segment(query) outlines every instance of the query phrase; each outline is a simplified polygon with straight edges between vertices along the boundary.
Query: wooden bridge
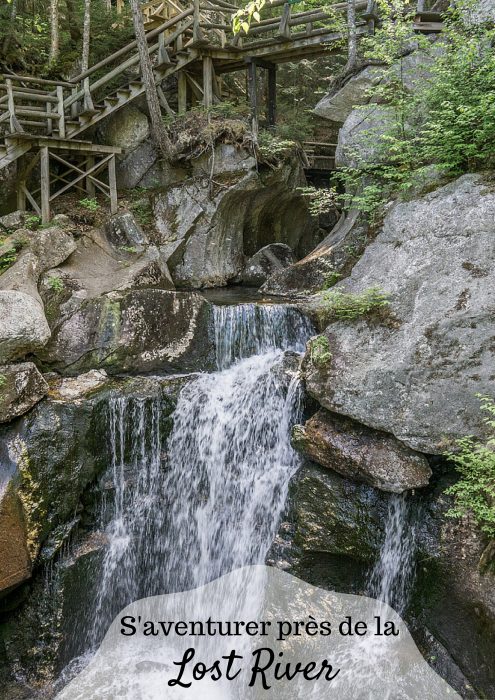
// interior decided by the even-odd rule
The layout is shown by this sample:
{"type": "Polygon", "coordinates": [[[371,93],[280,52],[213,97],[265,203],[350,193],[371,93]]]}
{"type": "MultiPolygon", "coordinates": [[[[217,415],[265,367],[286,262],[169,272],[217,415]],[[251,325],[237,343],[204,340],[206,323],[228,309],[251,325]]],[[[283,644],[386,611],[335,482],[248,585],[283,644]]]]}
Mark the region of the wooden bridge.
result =
{"type": "MultiPolygon", "coordinates": [[[[266,106],[268,124],[274,124],[276,119],[276,77],[278,64],[343,50],[346,29],[336,27],[340,15],[347,9],[344,1],[333,6],[332,13],[317,8],[302,12],[293,12],[291,1],[275,0],[266,5],[267,18],[253,25],[247,36],[233,35],[232,18],[239,8],[224,0],[194,0],[192,5],[184,6],[181,0],[155,0],[142,5],[147,33],[148,51],[152,59],[155,80],[163,112],[171,115],[184,113],[190,105],[200,102],[206,109],[230,95],[232,88],[226,84],[226,76],[240,72],[247,73],[247,95],[250,104],[253,129],[257,129],[259,107],[257,84],[257,70],[265,70],[267,74],[266,106]]],[[[121,149],[96,144],[91,137],[91,128],[143,94],[145,90],[140,75],[137,43],[133,41],[69,81],[53,81],[4,73],[0,88],[0,128],[4,136],[0,143],[0,169],[17,164],[19,186],[18,208],[24,210],[28,202],[46,224],[50,219],[50,206],[54,199],[74,186],[92,197],[97,189],[109,197],[112,212],[116,211],[115,157],[121,149]],[[40,167],[39,188],[29,190],[30,176],[40,167]]],[[[372,32],[377,18],[375,0],[358,1],[355,6],[358,13],[357,33],[361,35],[372,32]]],[[[419,12],[417,22],[419,31],[441,31],[440,17],[429,12],[426,23],[419,12]]],[[[328,159],[328,152],[312,154],[315,169],[319,157],[328,159]]],[[[234,78],[234,90],[243,90],[240,82],[234,78]]]]}

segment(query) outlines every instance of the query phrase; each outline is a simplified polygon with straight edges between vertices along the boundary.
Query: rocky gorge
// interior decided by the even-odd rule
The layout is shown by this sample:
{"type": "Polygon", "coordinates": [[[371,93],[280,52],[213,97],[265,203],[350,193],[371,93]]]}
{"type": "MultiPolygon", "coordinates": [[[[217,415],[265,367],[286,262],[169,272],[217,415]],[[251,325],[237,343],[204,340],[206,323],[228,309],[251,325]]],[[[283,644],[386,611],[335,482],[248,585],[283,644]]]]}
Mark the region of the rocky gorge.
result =
{"type": "MultiPolygon", "coordinates": [[[[46,690],[69,662],[84,653],[95,630],[78,628],[73,621],[92,617],[100,573],[108,567],[114,513],[144,489],[161,499],[152,525],[168,534],[157,544],[154,528],[148,533],[150,566],[159,573],[193,549],[194,532],[173,552],[179,505],[194,524],[198,513],[185,495],[189,487],[203,498],[201,449],[218,423],[237,447],[245,437],[227,432],[242,405],[242,418],[256,424],[270,467],[289,462],[289,473],[274,472],[284,487],[276,501],[277,483],[270,484],[274,512],[262,511],[267,532],[255,555],[310,582],[337,591],[369,594],[370,571],[380,558],[394,500],[407,493],[406,529],[414,532],[415,574],[409,583],[404,614],[426,659],[464,698],[492,697],[495,691],[495,551],[491,542],[469,518],[448,518],[453,499],[444,490],[458,478],[445,455],[465,435],[488,436],[477,396],[495,396],[494,329],[495,188],[492,173],[469,173],[449,182],[435,181],[408,201],[391,201],[380,224],[373,229],[360,212],[352,210],[324,231],[299,188],[306,184],[303,163],[296,147],[268,163],[246,144],[220,143],[170,168],[161,163],[150,141],[147,115],[135,107],[105,126],[104,141],[126,145],[118,170],[121,188],[132,192],[119,214],[84,224],[60,212],[48,227],[32,230],[22,213],[1,219],[7,232],[0,245],[0,260],[15,251],[15,260],[0,274],[0,649],[2,698],[27,698],[46,690]],[[349,318],[335,313],[331,300],[380,288],[388,301],[381,309],[349,318]],[[189,454],[180,434],[196,436],[201,445],[189,454]],[[180,455],[187,454],[195,468],[185,472],[180,455]],[[275,447],[273,437],[280,422],[285,432],[275,447]],[[237,361],[243,376],[228,374],[237,361]],[[219,409],[226,396],[238,403],[219,409]],[[295,397],[294,378],[304,395],[295,397]]],[[[339,147],[342,159],[356,120],[355,107],[372,77],[366,68],[318,107],[326,119],[340,125],[339,147]]],[[[251,480],[267,467],[252,457],[246,475],[236,473],[226,447],[216,457],[226,472],[208,474],[219,495],[226,474],[245,488],[236,504],[235,516],[249,515],[251,480]]],[[[221,565],[239,565],[234,534],[220,521],[226,532],[221,565]]],[[[201,564],[197,574],[181,572],[178,583],[203,583],[201,564]]],[[[155,593],[140,582],[125,580],[126,592],[155,593]]],[[[150,513],[127,523],[133,538],[150,513]]],[[[123,563],[138,570],[141,554],[132,551],[123,563]]],[[[260,527],[249,522],[245,528],[255,542],[260,527]]],[[[213,502],[208,512],[212,522],[221,509],[213,502]]]]}

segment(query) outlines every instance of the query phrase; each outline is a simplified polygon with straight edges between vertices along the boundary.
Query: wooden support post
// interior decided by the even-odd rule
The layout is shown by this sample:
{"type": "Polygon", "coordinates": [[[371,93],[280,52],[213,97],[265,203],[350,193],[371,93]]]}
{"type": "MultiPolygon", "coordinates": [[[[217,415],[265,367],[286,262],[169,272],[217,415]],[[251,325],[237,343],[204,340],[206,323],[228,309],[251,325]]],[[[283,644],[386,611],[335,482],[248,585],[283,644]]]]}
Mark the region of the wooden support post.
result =
{"type": "Polygon", "coordinates": [[[417,12],[420,13],[424,12],[425,8],[425,0],[418,0],[417,5],[417,12]]]}
{"type": "Polygon", "coordinates": [[[290,25],[289,23],[291,15],[291,7],[289,3],[284,4],[279,26],[278,32],[279,36],[286,38],[290,38],[290,25]]]}
{"type": "Polygon", "coordinates": [[[66,138],[65,124],[64,101],[63,86],[57,86],[56,90],[58,103],[57,101],[58,124],[59,138],[64,139],[66,138]]]}
{"type": "Polygon", "coordinates": [[[166,48],[165,39],[165,35],[163,32],[159,34],[158,39],[159,48],[158,53],[158,61],[160,65],[167,65],[171,64],[170,58],[166,48]]]}
{"type": "Polygon", "coordinates": [[[180,70],[178,74],[178,114],[184,114],[187,110],[187,80],[186,75],[184,70],[180,70]]]}
{"type": "Polygon", "coordinates": [[[276,64],[272,64],[267,68],[268,75],[267,116],[268,126],[274,126],[276,122],[276,84],[277,68],[276,64]]]}
{"type": "Polygon", "coordinates": [[[11,133],[18,133],[24,131],[19,122],[16,115],[15,110],[14,92],[12,82],[10,79],[6,79],[8,105],[10,125],[10,129],[11,133]]]}
{"type": "Polygon", "coordinates": [[[116,214],[118,210],[118,202],[116,182],[116,158],[113,154],[108,163],[108,171],[110,194],[110,208],[112,214],[116,214]]]}
{"type": "MultiPolygon", "coordinates": [[[[94,182],[89,176],[85,181],[85,188],[87,193],[90,198],[94,197],[96,192],[94,182]]],[[[87,166],[88,171],[95,166],[95,157],[91,155],[87,157],[87,163],[86,168],[87,166]]]]}
{"type": "Polygon", "coordinates": [[[206,109],[212,107],[213,103],[213,65],[211,57],[205,56],[203,59],[203,104],[206,109]]]}
{"type": "Polygon", "coordinates": [[[193,0],[193,6],[194,10],[193,17],[193,42],[197,42],[202,40],[203,38],[200,26],[200,20],[201,22],[200,13],[200,0],[193,0]]]}
{"type": "Polygon", "coordinates": [[[41,189],[41,208],[42,224],[45,225],[49,223],[50,219],[50,176],[49,155],[49,151],[48,147],[42,147],[40,152],[41,158],[41,175],[40,179],[41,189]]]}
{"type": "Polygon", "coordinates": [[[256,141],[258,136],[258,115],[257,92],[257,80],[256,59],[251,58],[248,64],[248,89],[251,112],[251,128],[254,140],[256,141]]]}
{"type": "Polygon", "coordinates": [[[47,114],[49,115],[47,118],[47,126],[46,131],[47,135],[51,136],[53,133],[53,120],[51,117],[52,110],[52,106],[51,103],[47,103],[46,108],[47,114]]]}
{"type": "Polygon", "coordinates": [[[24,158],[22,157],[17,160],[17,172],[19,179],[17,183],[17,209],[21,211],[26,211],[26,198],[25,191],[26,179],[24,176],[24,158]]]}

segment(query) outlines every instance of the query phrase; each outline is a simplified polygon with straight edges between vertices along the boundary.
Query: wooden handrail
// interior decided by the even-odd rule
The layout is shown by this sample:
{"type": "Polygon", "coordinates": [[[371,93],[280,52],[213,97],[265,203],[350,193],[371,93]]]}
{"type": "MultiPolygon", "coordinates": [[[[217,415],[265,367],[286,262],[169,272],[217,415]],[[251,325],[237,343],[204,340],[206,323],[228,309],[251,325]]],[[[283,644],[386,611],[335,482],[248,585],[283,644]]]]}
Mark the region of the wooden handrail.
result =
{"type": "MultiPolygon", "coordinates": [[[[124,47],[96,64],[74,78],[72,80],[74,84],[78,83],[85,78],[88,77],[98,70],[111,63],[137,47],[137,41],[135,40],[124,47]]],[[[179,22],[193,14],[193,9],[192,7],[175,16],[158,27],[146,34],[147,41],[149,41],[168,29],[172,27],[179,22]]]]}
{"type": "Polygon", "coordinates": [[[15,74],[6,74],[2,74],[2,76],[5,80],[9,80],[21,82],[27,82],[34,83],[42,85],[50,85],[54,87],[60,86],[65,87],[73,87],[73,82],[54,80],[50,80],[38,78],[31,76],[19,76],[15,74]]]}

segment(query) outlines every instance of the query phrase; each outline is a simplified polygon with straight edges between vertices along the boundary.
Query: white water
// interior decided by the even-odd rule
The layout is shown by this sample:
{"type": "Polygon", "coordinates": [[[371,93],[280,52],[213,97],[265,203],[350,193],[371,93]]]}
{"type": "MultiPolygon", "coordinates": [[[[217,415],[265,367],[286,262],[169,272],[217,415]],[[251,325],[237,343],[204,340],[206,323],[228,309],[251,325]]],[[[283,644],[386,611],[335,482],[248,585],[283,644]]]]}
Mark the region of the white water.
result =
{"type": "MultiPolygon", "coordinates": [[[[108,412],[113,497],[104,503],[101,522],[109,521],[105,531],[108,539],[89,642],[95,648],[115,614],[125,605],[137,598],[196,587],[245,565],[263,563],[275,535],[286,500],[289,481],[298,466],[298,457],[290,444],[290,429],[300,416],[300,388],[297,374],[283,369],[284,350],[302,351],[313,329],[307,319],[291,307],[247,305],[216,307],[214,314],[218,372],[196,376],[182,389],[173,418],[173,430],[165,446],[160,433],[160,401],[119,396],[110,403],[108,412]]],[[[255,583],[251,594],[258,595],[260,582],[255,583]]]]}
{"type": "Polygon", "coordinates": [[[370,575],[367,594],[389,605],[402,615],[406,609],[414,575],[415,526],[412,521],[410,507],[406,494],[390,495],[388,514],[385,529],[385,538],[380,551],[380,555],[370,575]]]}

